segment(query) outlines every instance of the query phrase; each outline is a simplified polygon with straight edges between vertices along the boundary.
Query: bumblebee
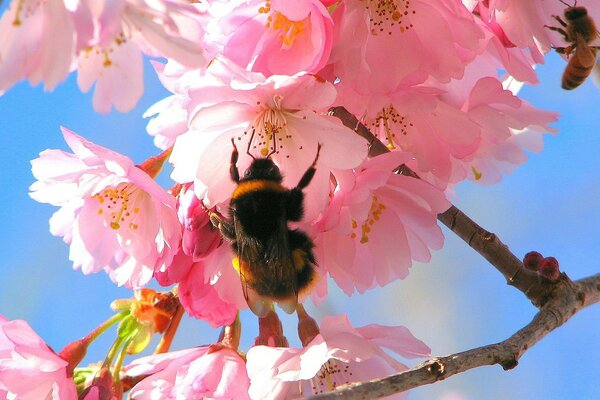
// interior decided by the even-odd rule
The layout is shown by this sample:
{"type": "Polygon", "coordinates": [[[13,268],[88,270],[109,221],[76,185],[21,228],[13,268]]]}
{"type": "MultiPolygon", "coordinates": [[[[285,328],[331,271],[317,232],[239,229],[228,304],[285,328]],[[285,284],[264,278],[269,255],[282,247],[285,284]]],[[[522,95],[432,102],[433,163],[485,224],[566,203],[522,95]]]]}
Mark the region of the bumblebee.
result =
{"type": "Polygon", "coordinates": [[[574,89],[581,85],[591,73],[596,62],[596,56],[600,47],[589,45],[600,35],[593,19],[589,16],[585,7],[576,7],[576,1],[572,7],[563,1],[560,2],[568,6],[564,12],[564,16],[565,20],[558,16],[553,16],[562,27],[546,27],[561,34],[571,46],[555,48],[558,53],[570,56],[574,50],[574,55],[569,60],[562,77],[562,88],[568,90],[574,89]]]}
{"type": "Polygon", "coordinates": [[[301,230],[288,228],[288,222],[301,220],[303,216],[303,189],[307,187],[314,176],[321,146],[318,146],[315,158],[294,189],[287,189],[282,184],[282,175],[278,167],[270,158],[270,154],[263,158],[255,158],[247,149],[246,153],[254,159],[241,178],[237,167],[239,153],[232,138],[233,150],[230,162],[230,177],[237,185],[231,197],[228,220],[215,213],[211,213],[211,221],[220,231],[224,238],[230,241],[234,252],[237,256],[233,263],[239,273],[245,298],[251,310],[260,317],[266,316],[271,309],[273,301],[288,313],[293,313],[296,309],[299,294],[311,286],[316,279],[314,267],[316,263],[312,249],[314,245],[311,239],[301,230]]]}

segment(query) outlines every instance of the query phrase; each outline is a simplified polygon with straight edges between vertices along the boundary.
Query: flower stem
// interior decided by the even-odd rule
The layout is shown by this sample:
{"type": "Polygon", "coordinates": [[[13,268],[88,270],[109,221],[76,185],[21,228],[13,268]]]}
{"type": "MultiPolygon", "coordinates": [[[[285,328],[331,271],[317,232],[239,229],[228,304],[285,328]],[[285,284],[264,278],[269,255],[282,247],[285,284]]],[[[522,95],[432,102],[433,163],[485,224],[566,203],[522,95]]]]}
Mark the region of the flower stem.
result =
{"type": "Polygon", "coordinates": [[[153,354],[159,354],[168,352],[178,328],[184,312],[183,306],[179,303],[178,303],[169,325],[156,348],[153,354]]]}
{"type": "Polygon", "coordinates": [[[226,346],[231,348],[237,350],[239,346],[241,334],[241,322],[239,316],[239,310],[234,321],[232,324],[224,327],[219,338],[219,342],[226,346]]]}
{"type": "Polygon", "coordinates": [[[112,316],[101,324],[95,329],[82,339],[85,342],[89,344],[96,339],[103,333],[112,326],[116,323],[120,321],[130,313],[128,312],[122,312],[112,316]]]}

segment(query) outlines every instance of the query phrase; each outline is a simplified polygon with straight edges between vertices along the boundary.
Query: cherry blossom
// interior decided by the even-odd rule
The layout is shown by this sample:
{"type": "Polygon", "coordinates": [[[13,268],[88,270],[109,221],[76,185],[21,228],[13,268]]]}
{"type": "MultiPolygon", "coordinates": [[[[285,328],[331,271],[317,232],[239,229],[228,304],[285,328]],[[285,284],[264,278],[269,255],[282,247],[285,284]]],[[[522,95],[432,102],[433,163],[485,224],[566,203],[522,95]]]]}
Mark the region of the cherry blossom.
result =
{"type": "MultiPolygon", "coordinates": [[[[353,328],[345,314],[335,317],[325,317],[320,326],[320,332],[303,348],[255,346],[247,352],[247,366],[250,383],[249,393],[252,399],[294,398],[331,391],[343,384],[371,379],[406,370],[407,367],[390,356],[382,349],[385,348],[407,358],[424,357],[431,351],[424,343],[414,337],[407,328],[401,326],[389,327],[378,325],[369,325],[358,328],[353,328]]],[[[392,398],[406,398],[406,394],[399,394],[392,398]]]]}
{"type": "Polygon", "coordinates": [[[327,203],[329,191],[329,171],[333,168],[351,168],[357,166],[367,154],[367,143],[333,117],[323,115],[336,98],[334,86],[311,75],[284,76],[274,75],[266,79],[260,74],[243,71],[234,65],[216,60],[210,66],[204,79],[198,80],[198,86],[187,91],[191,99],[190,130],[177,137],[170,160],[174,167],[172,178],[181,183],[194,182],[196,194],[210,207],[228,200],[234,189],[234,184],[229,175],[229,162],[233,149],[231,140],[234,139],[239,149],[238,169],[243,172],[249,165],[253,157],[270,156],[284,173],[284,185],[291,187],[295,186],[316,157],[318,145],[322,145],[315,176],[306,195],[306,220],[314,219],[327,203]]]}
{"type": "MultiPolygon", "coordinates": [[[[157,271],[156,276],[159,283],[165,286],[178,283],[178,295],[182,305],[189,314],[195,318],[209,322],[211,326],[216,327],[231,324],[234,319],[239,308],[235,303],[227,302],[220,297],[215,285],[221,278],[221,276],[211,276],[207,270],[207,266],[215,256],[206,259],[194,261],[191,257],[180,252],[174,258],[171,264],[163,270],[157,271]]],[[[241,291],[239,276],[237,279],[233,279],[227,292],[234,292],[237,285],[241,291]]],[[[225,291],[223,282],[218,282],[221,293],[225,291]]],[[[231,294],[223,296],[231,301],[231,294]]],[[[245,304],[243,297],[237,303],[245,304]]],[[[229,268],[233,271],[230,261],[229,268]]],[[[222,280],[227,280],[226,276],[222,280]]]]}
{"type": "Polygon", "coordinates": [[[440,249],[443,244],[443,235],[437,223],[437,215],[451,206],[441,191],[433,186],[416,178],[395,174],[393,170],[410,160],[408,153],[392,152],[368,160],[354,171],[335,171],[335,177],[338,183],[327,211],[314,227],[318,232],[316,236],[316,252],[319,266],[323,272],[328,272],[348,296],[355,290],[362,292],[376,285],[383,286],[398,278],[402,279],[407,276],[413,260],[427,262],[431,257],[430,249],[440,249]]]}
{"type": "Polygon", "coordinates": [[[357,80],[365,82],[364,90],[383,91],[390,87],[395,87],[402,82],[422,82],[430,75],[444,83],[452,78],[460,79],[466,64],[473,60],[483,43],[483,33],[474,20],[472,15],[459,0],[416,0],[408,2],[395,0],[391,1],[375,0],[364,1],[356,0],[347,0],[333,12],[334,22],[340,26],[339,41],[335,43],[330,62],[333,66],[333,75],[344,81],[357,80]]]}
{"type": "Polygon", "coordinates": [[[455,173],[456,179],[463,176],[482,184],[493,184],[500,180],[502,172],[510,174],[519,164],[523,164],[528,159],[523,149],[538,152],[542,150],[543,144],[541,137],[544,132],[556,132],[547,124],[556,121],[557,114],[536,109],[528,103],[512,94],[509,90],[505,90],[500,82],[495,79],[487,77],[477,81],[463,107],[470,119],[482,127],[481,143],[469,161],[465,160],[458,161],[462,174],[455,173]]]}
{"type": "Polygon", "coordinates": [[[142,286],[150,280],[155,269],[170,262],[178,248],[181,237],[181,230],[175,209],[175,199],[164,191],[147,173],[135,166],[129,158],[92,143],[63,127],[63,135],[73,154],[60,150],[47,150],[41,153],[39,158],[32,161],[32,172],[38,180],[30,187],[31,197],[38,201],[62,207],[50,219],[50,232],[56,236],[62,236],[65,242],[71,244],[69,257],[76,269],[81,269],[85,275],[104,269],[116,284],[134,288],[142,286]]]}
{"type": "Polygon", "coordinates": [[[20,1],[12,2],[0,21],[0,34],[3,38],[0,48],[0,93],[25,77],[33,84],[44,81],[46,89],[53,89],[74,67],[78,69],[78,85],[85,93],[96,83],[93,103],[96,111],[108,112],[113,105],[118,111],[130,111],[143,93],[143,78],[142,55],[168,57],[190,67],[203,66],[208,62],[202,49],[205,21],[203,15],[205,8],[182,0],[76,0],[20,1]]]}
{"type": "Polygon", "coordinates": [[[333,22],[325,6],[318,0],[297,0],[293,2],[278,0],[252,0],[239,5],[220,21],[223,33],[228,39],[223,49],[223,55],[249,70],[260,72],[268,76],[274,74],[283,74],[292,75],[299,72],[316,72],[324,66],[330,54],[333,42],[333,22]]]}
{"type": "Polygon", "coordinates": [[[193,188],[187,188],[182,190],[178,197],[178,213],[179,219],[183,227],[182,243],[181,250],[187,255],[191,257],[195,260],[206,256],[222,243],[222,237],[218,230],[212,226],[209,219],[208,210],[204,207],[202,203],[195,195],[193,188]]]}
{"type": "Polygon", "coordinates": [[[167,400],[176,399],[198,399],[202,398],[221,399],[248,399],[248,393],[249,381],[244,361],[237,352],[232,349],[224,347],[212,352],[208,346],[200,347],[144,357],[136,360],[124,368],[126,375],[131,376],[138,376],[149,375],[131,389],[129,396],[132,399],[163,399],[167,400]]]}
{"type": "Polygon", "coordinates": [[[71,15],[62,0],[50,0],[42,2],[38,0],[12,1],[0,21],[0,75],[0,94],[22,79],[28,79],[33,85],[43,82],[45,90],[51,90],[67,76],[70,71],[75,45],[75,26],[71,15]]]}
{"type": "Polygon", "coordinates": [[[163,0],[154,1],[140,0],[123,0],[113,1],[83,0],[81,5],[93,20],[95,34],[78,56],[78,83],[82,91],[87,92],[95,82],[96,88],[93,101],[95,110],[101,112],[108,112],[113,105],[119,111],[129,111],[135,106],[143,91],[142,53],[152,56],[165,56],[189,66],[198,67],[207,64],[200,47],[203,34],[203,30],[198,8],[188,2],[163,0]]]}
{"type": "Polygon", "coordinates": [[[443,91],[433,87],[419,86],[400,87],[395,91],[384,94],[362,95],[343,84],[339,90],[341,102],[356,115],[364,115],[363,121],[391,150],[397,149],[410,153],[415,157],[407,163],[419,174],[427,173],[432,176],[431,182],[445,190],[452,174],[453,160],[466,158],[475,152],[479,144],[481,128],[455,105],[446,103],[441,97],[443,91]]]}
{"type": "Polygon", "coordinates": [[[64,400],[73,400],[77,399],[76,389],[72,379],[67,376],[67,362],[54,353],[33,330],[28,323],[22,320],[15,320],[11,321],[0,314],[0,398],[8,399],[35,400],[53,398],[64,400]]]}
{"type": "MultiPolygon", "coordinates": [[[[548,18],[547,9],[551,2],[546,2],[542,0],[534,0],[523,2],[516,0],[494,0],[487,2],[470,2],[471,7],[477,6],[476,10],[486,22],[497,24],[502,30],[506,38],[517,47],[523,49],[528,49],[536,63],[543,63],[543,54],[547,53],[550,49],[550,31],[543,26],[549,22],[548,18]]],[[[555,3],[560,7],[560,1],[555,3]]]]}

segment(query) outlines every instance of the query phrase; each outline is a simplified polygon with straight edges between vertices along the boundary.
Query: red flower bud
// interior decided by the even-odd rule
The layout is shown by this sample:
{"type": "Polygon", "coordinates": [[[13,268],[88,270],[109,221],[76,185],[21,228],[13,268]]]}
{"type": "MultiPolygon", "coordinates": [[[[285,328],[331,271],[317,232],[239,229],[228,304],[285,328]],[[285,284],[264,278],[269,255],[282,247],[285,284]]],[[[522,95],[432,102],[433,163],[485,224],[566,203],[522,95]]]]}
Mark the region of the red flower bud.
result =
{"type": "Polygon", "coordinates": [[[544,258],[543,255],[536,251],[532,251],[528,253],[524,257],[523,261],[524,267],[532,271],[537,271],[539,267],[540,264],[544,258]]]}
{"type": "Polygon", "coordinates": [[[538,271],[541,276],[553,282],[558,280],[560,275],[559,264],[556,258],[552,257],[547,257],[543,259],[538,268],[538,271]]]}

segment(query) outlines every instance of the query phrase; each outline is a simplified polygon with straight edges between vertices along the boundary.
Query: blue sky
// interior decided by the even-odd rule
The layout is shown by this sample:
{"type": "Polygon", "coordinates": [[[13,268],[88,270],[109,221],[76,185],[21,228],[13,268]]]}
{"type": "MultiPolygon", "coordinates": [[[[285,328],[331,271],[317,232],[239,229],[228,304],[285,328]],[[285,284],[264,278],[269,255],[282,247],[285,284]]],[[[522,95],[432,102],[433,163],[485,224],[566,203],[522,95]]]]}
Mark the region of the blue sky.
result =
{"type": "MultiPolygon", "coordinates": [[[[102,145],[128,155],[137,163],[156,153],[141,115],[153,103],[166,95],[146,62],[146,92],[135,110],[127,114],[114,113],[101,115],[92,112],[91,95],[79,93],[74,74],[52,93],[44,93],[42,88],[23,83],[17,85],[0,98],[0,143],[3,149],[0,200],[1,217],[5,224],[5,255],[1,261],[0,312],[12,319],[25,319],[56,351],[70,341],[83,336],[111,314],[109,304],[115,298],[131,296],[129,291],[114,286],[105,274],[85,276],[70,267],[67,245],[48,233],[48,219],[55,210],[52,206],[37,203],[28,197],[28,187],[33,181],[29,161],[46,148],[65,148],[59,129],[62,125],[102,145]]],[[[498,234],[518,257],[533,249],[556,257],[569,277],[579,278],[600,272],[600,263],[596,254],[600,221],[600,189],[599,166],[600,132],[599,91],[590,81],[571,93],[560,89],[560,78],[565,62],[551,55],[547,64],[539,68],[540,86],[524,88],[521,95],[538,107],[559,112],[562,118],[553,126],[559,130],[558,136],[545,135],[545,151],[530,157],[529,162],[494,187],[480,187],[468,182],[458,186],[455,204],[487,229],[498,234]]],[[[503,340],[531,320],[536,310],[520,292],[506,285],[502,277],[482,258],[446,229],[446,247],[436,253],[431,263],[415,265],[408,278],[362,296],[347,297],[337,291],[320,309],[308,308],[315,315],[347,313],[356,326],[372,323],[405,325],[432,347],[434,355],[444,355],[503,340]]],[[[600,387],[593,362],[581,362],[600,358],[600,306],[585,310],[525,354],[516,370],[505,372],[498,366],[482,368],[412,392],[411,399],[452,399],[455,395],[467,399],[549,399],[600,398],[600,387]]],[[[218,332],[199,322],[186,319],[175,341],[174,348],[210,343],[217,339],[218,332]]],[[[255,318],[245,311],[242,346],[247,350],[257,332],[255,318]]],[[[89,361],[102,359],[112,338],[107,334],[90,348],[89,361]]],[[[296,344],[294,318],[285,316],[285,330],[291,342],[296,344]]]]}

